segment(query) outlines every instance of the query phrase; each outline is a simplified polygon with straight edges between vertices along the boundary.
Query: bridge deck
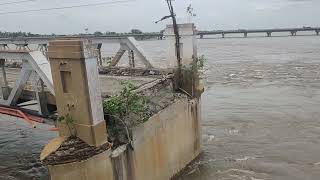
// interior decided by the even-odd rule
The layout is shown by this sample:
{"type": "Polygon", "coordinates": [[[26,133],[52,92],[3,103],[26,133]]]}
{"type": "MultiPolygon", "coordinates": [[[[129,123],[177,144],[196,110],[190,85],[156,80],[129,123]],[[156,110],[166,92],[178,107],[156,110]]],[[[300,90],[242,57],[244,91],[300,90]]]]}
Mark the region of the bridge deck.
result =
{"type": "Polygon", "coordinates": [[[199,30],[198,35],[206,35],[225,34],[229,34],[246,33],[263,33],[272,32],[270,33],[277,32],[287,32],[312,31],[320,31],[320,27],[316,27],[312,28],[291,28],[273,29],[246,29],[232,30],[228,30],[210,31],[200,31],[199,30]]]}

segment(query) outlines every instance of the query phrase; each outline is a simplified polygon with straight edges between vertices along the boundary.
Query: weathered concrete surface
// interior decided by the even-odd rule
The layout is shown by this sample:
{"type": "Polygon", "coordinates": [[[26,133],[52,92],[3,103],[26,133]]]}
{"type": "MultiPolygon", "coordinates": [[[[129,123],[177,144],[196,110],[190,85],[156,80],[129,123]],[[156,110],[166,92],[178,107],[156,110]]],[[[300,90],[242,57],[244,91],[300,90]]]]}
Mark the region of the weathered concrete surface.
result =
{"type": "Polygon", "coordinates": [[[113,170],[110,157],[109,157],[111,153],[110,151],[105,151],[105,152],[95,156],[85,161],[60,165],[52,166],[48,166],[49,172],[51,176],[51,180],[86,180],[90,179],[95,180],[113,180],[113,170]]]}
{"type": "MultiPolygon", "coordinates": [[[[101,91],[103,96],[109,95],[114,95],[118,93],[122,89],[121,82],[129,81],[138,86],[142,85],[149,82],[153,81],[158,78],[157,77],[147,76],[143,77],[129,76],[117,76],[103,75],[99,75],[101,91]]],[[[10,87],[14,86],[14,83],[18,77],[21,70],[22,69],[16,68],[6,68],[7,78],[10,87]]]]}
{"type": "Polygon", "coordinates": [[[96,58],[86,50],[84,42],[77,40],[58,40],[56,41],[49,41],[48,56],[51,68],[53,82],[55,95],[59,116],[67,118],[69,115],[74,121],[72,124],[72,128],[70,128],[69,122],[62,123],[58,121],[59,136],[70,136],[75,135],[90,145],[98,147],[106,143],[107,141],[106,125],[103,117],[103,113],[102,102],[96,58]]]}
{"type": "Polygon", "coordinates": [[[112,152],[107,151],[88,160],[82,162],[53,166],[49,166],[49,170],[52,180],[82,180],[89,179],[118,180],[169,180],[200,154],[202,148],[201,135],[200,101],[196,99],[192,100],[185,99],[177,102],[150,118],[148,121],[132,129],[133,143],[133,150],[129,148],[125,149],[124,145],[112,152]]]}
{"type": "Polygon", "coordinates": [[[185,167],[190,162],[200,154],[202,145],[201,140],[201,130],[200,103],[196,99],[189,101],[186,99],[175,103],[154,116],[145,123],[133,129],[132,133],[133,135],[133,144],[134,150],[129,152],[132,157],[133,170],[135,180],[168,180],[185,167]]]}
{"type": "MultiPolygon", "coordinates": [[[[187,23],[185,24],[180,24],[178,25],[179,29],[180,41],[180,50],[182,60],[182,64],[189,64],[193,61],[193,57],[197,57],[197,46],[196,29],[195,25],[192,23],[187,23]]],[[[167,25],[164,34],[166,38],[167,46],[167,53],[166,57],[167,63],[169,68],[177,67],[177,61],[175,49],[176,49],[175,44],[175,36],[174,32],[173,25],[167,25]]]]}

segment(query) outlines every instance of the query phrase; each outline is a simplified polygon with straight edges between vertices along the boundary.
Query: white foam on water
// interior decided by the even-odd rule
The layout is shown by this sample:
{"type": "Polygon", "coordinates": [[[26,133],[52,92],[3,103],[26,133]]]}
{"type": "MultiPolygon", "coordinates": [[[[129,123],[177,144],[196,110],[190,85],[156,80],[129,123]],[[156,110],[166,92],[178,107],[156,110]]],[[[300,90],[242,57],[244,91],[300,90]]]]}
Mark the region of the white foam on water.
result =
{"type": "Polygon", "coordinates": [[[244,161],[256,159],[256,157],[244,156],[246,157],[242,158],[234,159],[237,161],[244,161]]]}
{"type": "Polygon", "coordinates": [[[214,140],[215,138],[215,136],[213,135],[209,135],[208,138],[208,142],[210,142],[214,140]]]}

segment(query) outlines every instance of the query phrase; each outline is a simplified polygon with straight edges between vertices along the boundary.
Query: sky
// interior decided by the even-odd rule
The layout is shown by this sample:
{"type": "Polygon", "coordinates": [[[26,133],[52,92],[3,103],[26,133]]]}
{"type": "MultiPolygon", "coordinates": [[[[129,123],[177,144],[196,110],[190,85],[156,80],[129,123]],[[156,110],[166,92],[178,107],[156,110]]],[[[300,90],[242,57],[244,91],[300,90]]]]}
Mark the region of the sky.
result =
{"type": "MultiPolygon", "coordinates": [[[[158,32],[171,22],[166,20],[157,24],[153,23],[169,13],[165,0],[28,0],[0,0],[0,31],[20,31],[36,33],[49,34],[54,33],[61,34],[84,33],[86,28],[91,32],[99,31],[104,32],[108,31],[127,32],[134,28],[139,29],[145,32],[158,32]],[[20,11],[61,7],[87,4],[102,3],[110,3],[104,5],[55,10],[49,11],[26,12],[24,13],[20,11]]],[[[199,30],[216,30],[239,29],[276,28],[298,27],[309,26],[316,27],[320,27],[320,0],[175,0],[174,5],[178,20],[181,23],[189,21],[186,11],[187,5],[192,4],[196,16],[191,19],[196,25],[199,30]]]]}

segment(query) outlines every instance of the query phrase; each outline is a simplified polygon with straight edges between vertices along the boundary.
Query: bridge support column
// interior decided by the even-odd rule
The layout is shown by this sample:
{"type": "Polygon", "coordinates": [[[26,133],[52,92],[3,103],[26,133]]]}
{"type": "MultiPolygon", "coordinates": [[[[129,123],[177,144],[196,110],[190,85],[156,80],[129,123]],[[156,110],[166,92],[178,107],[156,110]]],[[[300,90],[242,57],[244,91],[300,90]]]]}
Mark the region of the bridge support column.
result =
{"type": "Polygon", "coordinates": [[[16,50],[30,50],[30,49],[27,43],[23,43],[21,44],[15,44],[16,46],[16,50]]]}
{"type": "Polygon", "coordinates": [[[135,68],[135,58],[134,51],[132,50],[128,50],[129,65],[131,68],[135,68]]]}
{"type": "Polygon", "coordinates": [[[246,31],[244,34],[245,39],[246,38],[247,38],[248,33],[246,31]]]}
{"type": "Polygon", "coordinates": [[[0,50],[8,50],[9,49],[8,44],[0,44],[0,50]]]}
{"type": "MultiPolygon", "coordinates": [[[[187,23],[185,24],[179,24],[179,34],[181,38],[180,45],[181,58],[181,63],[184,64],[190,64],[193,60],[194,57],[197,57],[197,39],[196,28],[193,23],[187,23]]],[[[175,37],[173,27],[172,25],[167,25],[167,26],[164,33],[165,33],[167,43],[167,54],[166,59],[167,67],[170,68],[175,68],[178,66],[177,61],[175,43],[175,37]]]]}
{"type": "Polygon", "coordinates": [[[101,53],[102,43],[98,43],[96,49],[97,53],[97,57],[98,63],[101,67],[103,65],[102,62],[102,54],[101,53]]]}
{"type": "Polygon", "coordinates": [[[267,32],[267,37],[271,37],[272,33],[273,32],[267,32]]]}
{"type": "Polygon", "coordinates": [[[200,37],[200,39],[203,39],[204,35],[201,34],[200,37]]]}
{"type": "Polygon", "coordinates": [[[316,31],[316,35],[320,35],[319,34],[320,31],[316,31]]]}
{"type": "Polygon", "coordinates": [[[89,180],[94,179],[98,180],[113,179],[112,165],[109,158],[110,152],[110,146],[107,141],[106,125],[103,114],[101,92],[100,92],[97,62],[93,52],[81,41],[77,40],[63,40],[59,41],[49,41],[48,56],[50,62],[59,117],[58,128],[60,137],[55,139],[49,143],[41,153],[41,159],[48,167],[51,176],[51,180],[89,180]],[[79,152],[85,156],[79,159],[79,152]],[[63,145],[63,149],[59,148],[63,145]]]}
{"type": "MultiPolygon", "coordinates": [[[[92,52],[87,52],[86,47],[82,41],[73,40],[65,41],[53,41],[49,42],[48,54],[51,68],[57,105],[59,116],[71,116],[75,119],[74,126],[74,131],[76,131],[77,136],[91,146],[99,146],[107,142],[107,137],[105,127],[106,127],[103,115],[101,94],[99,85],[99,81],[97,65],[97,61],[92,52]]],[[[65,124],[60,123],[58,124],[60,136],[66,137],[71,136],[73,132],[69,132],[69,130],[65,124]]]]}
{"type": "Polygon", "coordinates": [[[47,105],[48,105],[48,100],[47,95],[45,91],[45,86],[43,80],[39,78],[41,88],[40,92],[35,92],[37,93],[37,97],[39,104],[40,115],[47,117],[48,117],[50,113],[49,112],[47,105]]]}
{"type": "Polygon", "coordinates": [[[5,59],[0,59],[0,68],[2,72],[1,71],[2,79],[0,79],[0,83],[2,92],[3,99],[6,100],[8,99],[10,92],[9,93],[9,88],[6,76],[5,65],[5,59]]]}
{"type": "Polygon", "coordinates": [[[296,36],[297,31],[291,31],[291,35],[294,36],[296,36]]]}
{"type": "Polygon", "coordinates": [[[222,38],[225,38],[225,33],[222,33],[222,38]]]}
{"type": "Polygon", "coordinates": [[[47,52],[48,48],[47,50],[47,44],[38,44],[37,50],[41,51],[42,52],[47,52]]]}

